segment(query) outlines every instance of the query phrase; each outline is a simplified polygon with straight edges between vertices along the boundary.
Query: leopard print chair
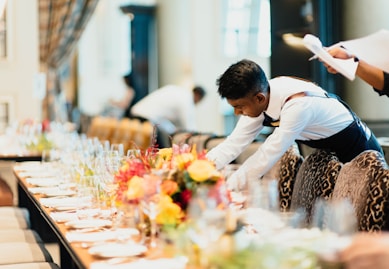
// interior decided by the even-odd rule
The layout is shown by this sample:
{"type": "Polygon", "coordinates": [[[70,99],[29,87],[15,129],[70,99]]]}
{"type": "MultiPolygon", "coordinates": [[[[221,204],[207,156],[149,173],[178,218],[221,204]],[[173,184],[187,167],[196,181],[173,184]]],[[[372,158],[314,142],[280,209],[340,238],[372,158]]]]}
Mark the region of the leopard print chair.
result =
{"type": "Polygon", "coordinates": [[[291,199],[292,201],[293,186],[294,186],[297,173],[303,161],[303,158],[300,153],[298,149],[297,145],[292,145],[282,156],[272,168],[262,177],[262,181],[266,183],[272,180],[276,179],[278,182],[279,208],[281,212],[288,212],[290,209],[291,199]]]}
{"type": "Polygon", "coordinates": [[[279,161],[278,164],[279,169],[278,170],[279,175],[278,178],[279,200],[280,212],[286,212],[290,210],[292,198],[293,190],[295,183],[297,174],[302,164],[304,159],[300,154],[298,148],[294,146],[292,146],[285,152],[279,161]]]}
{"type": "Polygon", "coordinates": [[[332,198],[334,201],[348,198],[354,208],[357,221],[358,230],[363,231],[372,231],[389,230],[389,168],[382,154],[373,150],[368,150],[361,153],[348,163],[343,166],[339,174],[332,198]]]}
{"type": "Polygon", "coordinates": [[[305,158],[297,174],[292,196],[291,207],[291,211],[302,210],[305,215],[305,225],[310,225],[314,214],[315,203],[320,199],[325,201],[331,198],[339,172],[343,165],[336,156],[335,153],[320,149],[317,149],[305,158]]]}

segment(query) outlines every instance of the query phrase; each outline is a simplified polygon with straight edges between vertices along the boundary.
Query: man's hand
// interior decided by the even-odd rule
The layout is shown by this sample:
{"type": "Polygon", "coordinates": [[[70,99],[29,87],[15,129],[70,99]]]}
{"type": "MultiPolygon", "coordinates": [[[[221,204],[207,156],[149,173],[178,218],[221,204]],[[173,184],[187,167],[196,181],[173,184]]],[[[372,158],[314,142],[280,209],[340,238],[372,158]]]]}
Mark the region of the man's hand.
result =
{"type": "MultiPolygon", "coordinates": [[[[338,46],[334,47],[332,47],[327,50],[329,54],[335,58],[342,59],[349,59],[353,57],[345,48],[338,46]]],[[[326,63],[322,61],[319,59],[327,69],[328,72],[334,74],[338,73],[337,71],[326,63]]]]}

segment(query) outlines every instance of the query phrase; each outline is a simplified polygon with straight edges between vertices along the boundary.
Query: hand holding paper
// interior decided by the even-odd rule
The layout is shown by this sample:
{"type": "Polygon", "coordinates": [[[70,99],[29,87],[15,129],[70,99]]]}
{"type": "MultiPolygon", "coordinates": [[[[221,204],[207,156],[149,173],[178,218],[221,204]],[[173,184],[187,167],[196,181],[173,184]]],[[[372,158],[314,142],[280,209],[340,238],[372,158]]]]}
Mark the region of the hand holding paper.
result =
{"type": "Polygon", "coordinates": [[[337,59],[331,56],[323,46],[321,42],[318,38],[310,34],[306,34],[303,40],[304,45],[311,51],[319,58],[326,63],[335,69],[340,73],[350,80],[355,80],[355,74],[358,64],[352,59],[346,59],[348,60],[341,59],[337,59]]]}

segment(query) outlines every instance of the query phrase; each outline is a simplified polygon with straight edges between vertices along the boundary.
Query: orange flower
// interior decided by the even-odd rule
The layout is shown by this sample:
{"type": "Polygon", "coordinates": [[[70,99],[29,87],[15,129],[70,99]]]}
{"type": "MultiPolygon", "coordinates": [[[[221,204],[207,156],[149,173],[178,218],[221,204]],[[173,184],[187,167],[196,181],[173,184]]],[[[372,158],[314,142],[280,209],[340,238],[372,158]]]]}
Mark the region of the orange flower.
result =
{"type": "Polygon", "coordinates": [[[144,191],[143,190],[143,178],[138,176],[133,176],[129,182],[128,183],[128,189],[126,192],[126,198],[129,200],[134,200],[139,199],[144,196],[143,195],[144,191]]]}
{"type": "Polygon", "coordinates": [[[177,192],[179,188],[177,182],[176,182],[172,180],[164,180],[161,185],[162,192],[170,196],[177,192]]]}

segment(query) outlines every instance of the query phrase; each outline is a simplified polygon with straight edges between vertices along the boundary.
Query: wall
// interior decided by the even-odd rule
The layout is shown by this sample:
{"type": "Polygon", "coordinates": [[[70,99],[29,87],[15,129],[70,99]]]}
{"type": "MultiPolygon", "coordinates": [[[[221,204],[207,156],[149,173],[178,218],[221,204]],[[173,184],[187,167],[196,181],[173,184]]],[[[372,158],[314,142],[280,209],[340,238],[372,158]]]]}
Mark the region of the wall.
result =
{"type": "Polygon", "coordinates": [[[30,118],[39,120],[41,117],[41,101],[34,91],[34,79],[39,71],[38,32],[38,8],[36,0],[9,0],[10,7],[7,13],[11,28],[9,33],[10,43],[10,53],[8,59],[0,59],[0,96],[11,96],[14,100],[14,119],[23,119],[30,118]]]}
{"type": "Polygon", "coordinates": [[[126,86],[122,77],[130,71],[130,50],[129,37],[130,33],[129,26],[130,21],[128,17],[122,13],[119,8],[125,1],[100,0],[100,1],[81,38],[79,44],[79,104],[81,112],[87,115],[92,116],[100,114],[111,98],[118,101],[125,96],[126,86]]]}
{"type": "MultiPolygon", "coordinates": [[[[222,55],[219,48],[220,45],[219,34],[221,30],[221,0],[157,0],[158,9],[159,53],[159,69],[160,75],[159,80],[161,85],[172,83],[178,83],[186,85],[193,83],[199,84],[206,88],[207,92],[207,96],[197,107],[197,114],[199,131],[204,132],[212,132],[220,134],[224,134],[224,115],[226,104],[222,102],[217,92],[216,79],[232,64],[244,57],[234,58],[227,58],[222,55]]],[[[269,59],[251,58],[259,63],[268,74],[269,68],[269,59]]]]}
{"type": "MultiPolygon", "coordinates": [[[[385,29],[389,29],[389,21],[388,17],[389,1],[385,0],[376,0],[372,1],[358,0],[343,0],[343,8],[344,12],[343,16],[344,32],[344,40],[348,40],[365,36],[375,32],[383,28],[385,29]]],[[[346,81],[345,86],[345,99],[360,117],[366,120],[389,120],[389,111],[388,98],[384,97],[379,97],[377,93],[374,92],[370,86],[360,79],[358,78],[354,81],[346,81]]]]}

